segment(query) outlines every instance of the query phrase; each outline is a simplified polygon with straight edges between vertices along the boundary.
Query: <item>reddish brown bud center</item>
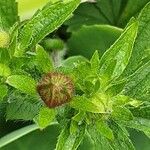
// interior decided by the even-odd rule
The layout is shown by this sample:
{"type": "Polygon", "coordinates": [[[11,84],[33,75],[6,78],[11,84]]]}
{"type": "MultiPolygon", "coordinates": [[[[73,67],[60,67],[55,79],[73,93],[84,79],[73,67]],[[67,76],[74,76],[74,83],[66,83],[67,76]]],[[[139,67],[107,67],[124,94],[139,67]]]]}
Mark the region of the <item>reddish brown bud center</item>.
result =
{"type": "Polygon", "coordinates": [[[69,102],[72,96],[73,96],[74,90],[74,86],[72,80],[67,76],[60,73],[52,72],[54,73],[49,73],[44,76],[39,83],[37,87],[37,90],[41,98],[47,106],[51,108],[62,105],[63,104],[69,102]]]}

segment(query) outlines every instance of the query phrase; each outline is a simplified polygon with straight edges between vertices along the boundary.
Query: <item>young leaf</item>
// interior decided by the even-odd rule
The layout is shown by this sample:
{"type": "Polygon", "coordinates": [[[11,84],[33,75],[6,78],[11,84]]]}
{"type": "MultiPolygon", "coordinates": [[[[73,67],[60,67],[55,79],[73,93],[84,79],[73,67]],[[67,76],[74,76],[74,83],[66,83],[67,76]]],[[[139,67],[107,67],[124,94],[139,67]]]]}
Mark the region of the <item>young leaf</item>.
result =
{"type": "Polygon", "coordinates": [[[78,131],[76,133],[72,134],[69,132],[68,126],[65,127],[60,134],[56,147],[56,150],[77,150],[77,149],[81,142],[85,134],[85,125],[82,125],[78,126],[78,131]]]}
{"type": "Polygon", "coordinates": [[[9,67],[4,64],[1,64],[0,62],[0,76],[4,77],[8,77],[11,73],[11,71],[9,67]]]}
{"type": "Polygon", "coordinates": [[[110,64],[110,63],[112,60],[112,59],[117,62],[115,64],[114,66],[114,69],[110,69],[112,70],[112,72],[109,77],[109,80],[111,80],[115,78],[118,78],[123,72],[127,65],[131,55],[133,46],[134,44],[135,39],[137,34],[138,24],[139,23],[135,22],[127,28],[122,34],[118,40],[105,52],[100,61],[100,76],[103,78],[101,79],[105,78],[106,69],[107,70],[109,70],[110,64]]]}
{"type": "Polygon", "coordinates": [[[73,118],[72,116],[72,120],[77,121],[75,122],[79,122],[83,120],[86,114],[84,111],[79,111],[79,113],[77,113],[73,118]]]}
{"type": "Polygon", "coordinates": [[[63,2],[60,1],[53,4],[49,3],[40,11],[37,12],[24,26],[21,31],[21,33],[19,37],[19,49],[18,51],[20,54],[19,50],[22,52],[24,52],[26,48],[30,47],[31,48],[33,47],[48,34],[52,32],[60,26],[64,21],[70,17],[72,13],[77,7],[80,3],[80,0],[71,0],[63,2]]]}
{"type": "Polygon", "coordinates": [[[39,114],[38,115],[35,119],[35,121],[41,129],[43,129],[50,125],[53,120],[54,120],[55,115],[55,111],[56,110],[45,107],[42,107],[40,110],[39,114]]]}
{"type": "Polygon", "coordinates": [[[97,52],[96,50],[92,57],[90,61],[91,65],[91,70],[95,73],[97,73],[99,69],[99,66],[100,62],[98,50],[97,52]]]}
{"type": "Polygon", "coordinates": [[[119,121],[128,121],[133,120],[133,116],[129,109],[128,109],[124,107],[120,107],[122,106],[118,107],[115,107],[111,115],[112,115],[112,118],[119,121]]]}
{"type": "Polygon", "coordinates": [[[36,49],[36,59],[37,67],[41,70],[43,71],[41,72],[47,73],[53,70],[53,64],[51,59],[47,52],[40,46],[38,45],[36,49]]]}
{"type": "Polygon", "coordinates": [[[106,88],[109,83],[111,83],[110,77],[111,77],[114,71],[115,67],[117,63],[117,61],[112,58],[111,60],[110,58],[110,62],[107,63],[107,68],[106,68],[104,73],[102,74],[100,74],[101,82],[101,88],[102,90],[105,89],[103,90],[108,89],[106,88]]]}
{"type": "Polygon", "coordinates": [[[17,22],[19,20],[18,13],[17,4],[15,0],[1,0],[0,3],[0,7],[1,5],[0,10],[0,19],[1,17],[0,25],[0,29],[3,30],[9,30],[9,28],[13,26],[13,24],[17,22]]]}
{"type": "Polygon", "coordinates": [[[105,113],[105,105],[104,107],[103,103],[99,102],[99,105],[97,102],[97,104],[92,102],[92,101],[83,96],[78,96],[74,97],[70,103],[70,106],[76,109],[83,110],[81,111],[86,111],[94,113],[105,113]]]}
{"type": "Polygon", "coordinates": [[[116,95],[116,96],[112,98],[113,102],[113,106],[115,110],[115,107],[121,106],[130,105],[134,107],[138,107],[144,103],[141,101],[139,101],[135,99],[130,98],[129,96],[121,95],[117,94],[119,95],[116,95]]]}
{"type": "Polygon", "coordinates": [[[95,123],[98,133],[99,131],[101,135],[104,136],[109,139],[112,140],[114,139],[114,136],[112,131],[107,124],[107,123],[102,120],[100,120],[96,121],[96,125],[95,123]]]}
{"type": "Polygon", "coordinates": [[[24,75],[11,75],[13,76],[9,76],[6,81],[6,83],[15,88],[27,94],[32,95],[36,95],[37,91],[36,93],[36,84],[35,80],[28,76],[24,75]]]}
{"type": "Polygon", "coordinates": [[[70,127],[70,134],[76,134],[76,133],[78,130],[78,122],[77,122],[73,120],[71,120],[70,127]]]}
{"type": "Polygon", "coordinates": [[[107,94],[112,97],[117,95],[118,94],[122,92],[123,88],[124,88],[127,81],[125,80],[121,80],[123,81],[119,81],[117,84],[117,82],[113,84],[113,83],[109,85],[105,92],[107,94]]]}

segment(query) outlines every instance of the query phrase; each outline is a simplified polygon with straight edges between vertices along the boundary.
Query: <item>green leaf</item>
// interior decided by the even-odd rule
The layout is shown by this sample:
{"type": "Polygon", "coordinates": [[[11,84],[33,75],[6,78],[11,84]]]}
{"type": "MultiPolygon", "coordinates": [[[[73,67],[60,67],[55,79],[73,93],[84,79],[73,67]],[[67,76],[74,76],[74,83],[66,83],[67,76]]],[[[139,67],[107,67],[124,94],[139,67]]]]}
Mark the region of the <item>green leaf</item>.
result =
{"type": "Polygon", "coordinates": [[[0,101],[4,99],[3,98],[7,95],[8,90],[6,85],[4,85],[0,84],[0,101]]]}
{"type": "Polygon", "coordinates": [[[23,121],[33,120],[33,119],[38,113],[41,106],[37,103],[30,102],[26,100],[25,100],[22,98],[18,99],[16,96],[16,99],[12,102],[7,105],[6,114],[6,119],[9,120],[25,120],[23,121]]]}
{"type": "Polygon", "coordinates": [[[2,132],[3,132],[1,128],[4,126],[4,122],[6,121],[5,115],[6,117],[6,106],[7,104],[4,99],[2,102],[0,99],[0,121],[1,125],[0,130],[2,136],[2,132]]]}
{"type": "Polygon", "coordinates": [[[69,136],[69,131],[67,127],[65,127],[60,134],[58,138],[57,145],[56,146],[56,150],[63,150],[63,148],[67,139],[69,136]]]}
{"type": "Polygon", "coordinates": [[[122,106],[118,107],[113,108],[113,111],[111,115],[113,119],[120,121],[128,121],[133,120],[133,116],[129,109],[126,108],[122,106]]]}
{"type": "Polygon", "coordinates": [[[79,83],[82,82],[82,84],[85,79],[85,77],[89,77],[87,76],[91,74],[91,72],[89,72],[90,68],[90,63],[87,61],[83,62],[81,62],[77,64],[75,68],[73,73],[75,77],[79,80],[81,81],[77,83],[79,83]]]}
{"type": "Polygon", "coordinates": [[[131,97],[135,99],[138,99],[144,101],[150,101],[150,61],[148,62],[137,70],[131,77],[129,81],[125,86],[122,92],[123,94],[131,97]]]}
{"type": "Polygon", "coordinates": [[[100,134],[100,131],[99,133],[95,125],[96,124],[93,124],[89,126],[88,129],[88,133],[89,137],[93,144],[93,149],[98,150],[115,150],[113,149],[112,149],[111,145],[109,143],[108,139],[104,136],[100,134]]]}
{"type": "Polygon", "coordinates": [[[77,121],[75,122],[79,122],[83,120],[86,114],[84,111],[79,111],[79,113],[77,113],[73,118],[72,116],[72,120],[77,121]]]}
{"type": "Polygon", "coordinates": [[[75,0],[77,1],[71,0],[63,2],[60,1],[56,3],[52,4],[51,3],[51,2],[46,5],[42,10],[37,12],[24,26],[21,30],[20,36],[19,37],[19,41],[18,50],[16,53],[16,55],[18,55],[17,53],[24,53],[25,49],[29,47],[31,48],[33,47],[48,34],[52,32],[60,26],[64,21],[70,17],[72,13],[80,3],[80,0],[75,0]]]}
{"type": "MultiPolygon", "coordinates": [[[[114,71],[115,67],[117,63],[117,61],[112,58],[113,59],[109,59],[111,60],[107,63],[107,68],[106,68],[104,73],[99,75],[101,79],[101,88],[103,91],[104,89],[106,93],[107,91],[106,92],[107,88],[110,88],[108,87],[112,85],[110,85],[107,87],[108,84],[111,83],[110,77],[111,77],[114,71]]],[[[111,92],[113,91],[112,89],[111,92]]],[[[110,93],[109,91],[108,93],[110,93]]]]}
{"type": "MultiPolygon", "coordinates": [[[[132,74],[141,66],[145,63],[145,60],[147,63],[147,59],[149,62],[150,55],[149,51],[150,47],[149,45],[150,37],[150,17],[149,19],[150,13],[150,1],[143,9],[138,17],[139,26],[138,31],[137,37],[135,43],[133,50],[133,52],[131,58],[127,67],[123,74],[123,76],[128,76],[132,74]]],[[[144,1],[140,1],[141,4],[144,1]]]]}
{"type": "Polygon", "coordinates": [[[38,126],[34,124],[32,125],[30,125],[17,130],[9,134],[8,134],[0,139],[0,148],[1,148],[6,145],[12,142],[25,135],[33,131],[38,129],[38,126]]]}
{"type": "Polygon", "coordinates": [[[48,108],[44,107],[43,106],[40,110],[39,114],[38,115],[35,119],[35,121],[41,129],[43,129],[50,125],[54,119],[55,117],[55,110],[53,109],[48,108]]]}
{"type": "MultiPolygon", "coordinates": [[[[77,130],[79,130],[76,134],[76,138],[73,145],[71,150],[77,150],[83,139],[85,135],[85,127],[87,127],[83,124],[84,125],[81,125],[77,128],[80,128],[77,130]]],[[[67,149],[69,150],[68,147],[67,149]]]]}
{"type": "Polygon", "coordinates": [[[87,99],[86,97],[82,96],[77,96],[75,97],[74,97],[70,103],[70,106],[76,109],[81,110],[86,112],[86,111],[94,113],[105,113],[105,105],[104,107],[103,103],[99,102],[100,103],[96,102],[98,103],[94,102],[92,102],[91,99],[87,99]]]}
{"type": "Polygon", "coordinates": [[[9,43],[7,44],[10,44],[6,46],[9,46],[8,49],[9,54],[11,58],[13,58],[15,50],[17,45],[16,46],[18,35],[18,30],[21,28],[22,24],[23,23],[16,22],[10,29],[9,34],[10,38],[9,36],[9,43]]]}
{"type": "MultiPolygon", "coordinates": [[[[73,80],[75,84],[77,83],[77,84],[81,82],[84,83],[81,80],[78,82],[75,81],[79,80],[79,73],[80,75],[86,73],[87,71],[86,67],[87,68],[90,68],[88,59],[84,58],[86,57],[80,56],[73,56],[71,57],[66,58],[68,59],[62,60],[61,66],[57,68],[56,67],[56,71],[58,71],[62,73],[70,76],[73,80]],[[81,69],[82,65],[83,67],[81,71],[81,69]],[[84,67],[84,72],[83,70],[84,67]]],[[[74,85],[76,86],[78,85],[74,85]]]]}
{"type": "Polygon", "coordinates": [[[82,3],[75,12],[73,17],[69,20],[68,20],[66,24],[69,25],[69,31],[75,31],[81,28],[82,25],[86,25],[101,24],[109,24],[113,25],[117,24],[118,18],[122,11],[121,4],[125,2],[120,0],[119,1],[117,0],[97,0],[96,3],[91,3],[90,4],[91,0],[89,0],[88,3],[82,3]]]}
{"type": "Polygon", "coordinates": [[[141,118],[150,119],[150,102],[146,102],[137,107],[133,107],[129,108],[133,115],[133,116],[141,118]]]}
{"type": "Polygon", "coordinates": [[[78,122],[77,122],[73,120],[71,120],[70,127],[70,134],[76,134],[76,133],[78,130],[78,122]]]}
{"type": "Polygon", "coordinates": [[[96,125],[95,123],[98,133],[99,131],[101,135],[104,136],[109,139],[112,140],[114,139],[114,136],[112,131],[107,124],[107,123],[102,120],[100,120],[96,121],[96,125]]]}
{"type": "Polygon", "coordinates": [[[95,8],[96,8],[98,12],[99,10],[99,15],[103,17],[107,22],[107,24],[113,24],[113,25],[117,23],[117,17],[119,17],[119,8],[120,10],[121,3],[120,1],[112,0],[113,1],[109,0],[108,1],[102,0],[98,0],[98,2],[99,3],[95,4],[95,8]]]}
{"type": "Polygon", "coordinates": [[[128,21],[132,16],[138,14],[136,13],[140,13],[139,12],[144,6],[145,5],[150,1],[148,0],[141,0],[143,1],[139,0],[133,0],[135,1],[131,0],[128,0],[126,5],[123,11],[123,13],[122,13],[118,22],[119,25],[123,25],[127,23],[125,22],[129,22],[128,21]],[[134,4],[134,8],[133,6],[134,4]]]}
{"type": "Polygon", "coordinates": [[[9,63],[10,58],[9,53],[7,48],[0,48],[0,63],[7,64],[9,63]]]}
{"type": "Polygon", "coordinates": [[[56,150],[77,150],[77,149],[81,142],[85,134],[85,125],[81,125],[79,126],[78,127],[78,131],[76,133],[72,134],[68,131],[71,131],[69,130],[67,125],[65,128],[66,129],[63,129],[59,136],[58,141],[56,146],[56,150]]]}
{"type": "Polygon", "coordinates": [[[0,3],[0,7],[1,5],[0,10],[0,19],[1,17],[0,28],[2,30],[9,30],[9,28],[13,26],[13,24],[17,22],[19,19],[18,15],[17,4],[15,0],[4,0],[6,1],[1,0],[0,3]]]}
{"type": "Polygon", "coordinates": [[[4,77],[8,77],[11,73],[11,71],[9,67],[7,65],[3,64],[0,63],[0,76],[4,77]]]}
{"type": "Polygon", "coordinates": [[[150,138],[150,132],[146,132],[148,131],[144,132],[147,137],[150,138]]]}
{"type": "Polygon", "coordinates": [[[69,74],[74,81],[75,85],[75,87],[76,87],[81,90],[81,86],[82,88],[86,86],[85,85],[84,83],[87,77],[88,79],[89,75],[90,77],[92,72],[89,71],[91,68],[89,61],[85,60],[80,61],[82,62],[76,60],[74,64],[74,65],[69,66],[67,67],[63,67],[63,70],[67,69],[67,74],[69,74]]]}
{"type": "MultiPolygon", "coordinates": [[[[96,93],[100,88],[100,79],[95,75],[96,76],[91,76],[88,78],[89,77],[85,78],[85,79],[83,87],[81,88],[82,90],[83,91],[87,94],[85,95],[90,95],[90,96],[96,93]]],[[[96,70],[94,72],[90,72],[94,74],[96,70]]]]}
{"type": "Polygon", "coordinates": [[[72,69],[70,68],[74,68],[77,64],[84,62],[87,62],[88,61],[85,57],[81,56],[73,56],[68,58],[62,62],[62,66],[72,69]]]}
{"type": "Polygon", "coordinates": [[[142,131],[146,133],[150,133],[150,120],[141,118],[134,118],[136,119],[126,122],[124,122],[124,125],[130,128],[136,129],[142,131]]]}
{"type": "Polygon", "coordinates": [[[91,70],[95,73],[97,73],[99,69],[99,66],[100,62],[98,50],[97,52],[96,50],[92,57],[90,61],[91,65],[91,70]]]}
{"type": "Polygon", "coordinates": [[[110,67],[110,62],[112,62],[112,60],[116,61],[115,66],[114,64],[114,69],[111,69],[112,71],[110,75],[109,76],[109,80],[111,80],[115,78],[118,78],[123,72],[127,65],[131,55],[133,46],[134,44],[135,39],[137,34],[138,24],[139,23],[135,22],[127,28],[122,34],[119,38],[105,53],[102,57],[100,61],[100,76],[105,79],[105,75],[109,69],[108,67],[110,67]]]}
{"type": "Polygon", "coordinates": [[[134,107],[138,107],[142,105],[143,103],[144,102],[134,99],[131,98],[131,97],[123,95],[118,95],[120,94],[116,95],[116,96],[112,98],[114,110],[115,108],[116,107],[121,106],[130,105],[134,107]]]}
{"type": "Polygon", "coordinates": [[[38,45],[36,49],[36,59],[35,57],[37,65],[37,67],[41,70],[43,71],[41,72],[47,73],[53,70],[53,65],[52,60],[50,56],[48,54],[42,47],[38,45]]]}
{"type": "Polygon", "coordinates": [[[122,31],[122,29],[114,27],[115,26],[103,25],[92,25],[88,26],[82,26],[78,31],[74,32],[73,32],[71,37],[68,41],[67,43],[69,50],[68,52],[69,56],[80,55],[84,56],[85,57],[90,59],[95,51],[96,50],[98,50],[100,57],[101,57],[104,52],[111,46],[120,35],[122,31]]]}
{"type": "Polygon", "coordinates": [[[117,82],[117,81],[113,83],[110,84],[107,88],[105,92],[107,94],[112,97],[117,95],[118,94],[122,92],[123,88],[124,88],[127,81],[126,78],[125,80],[121,80],[117,82]]]}
{"type": "Polygon", "coordinates": [[[128,134],[126,130],[121,126],[120,126],[117,124],[113,122],[110,122],[110,125],[112,132],[113,130],[114,138],[113,140],[109,140],[105,137],[103,136],[98,132],[96,127],[95,124],[91,124],[93,125],[89,126],[88,131],[89,134],[91,139],[92,139],[93,143],[94,143],[95,149],[106,150],[134,150],[134,149],[133,145],[128,136],[128,134]]]}
{"type": "Polygon", "coordinates": [[[82,25],[104,24],[107,24],[124,27],[127,23],[129,19],[133,16],[137,16],[137,15],[144,6],[145,5],[150,1],[148,0],[126,0],[128,1],[120,0],[97,0],[96,3],[90,4],[92,3],[85,3],[81,4],[75,12],[73,17],[69,20],[68,20],[66,24],[69,25],[69,31],[75,31],[80,29],[82,25]],[[133,6],[133,5],[135,5],[134,9],[133,6]]]}
{"type": "Polygon", "coordinates": [[[30,77],[25,75],[11,75],[13,76],[9,76],[6,81],[6,83],[15,88],[27,94],[34,95],[36,95],[37,94],[36,89],[36,81],[30,77]]]}
{"type": "Polygon", "coordinates": [[[110,127],[111,125],[111,129],[112,129],[115,136],[114,139],[115,140],[111,142],[111,141],[109,142],[111,146],[113,149],[114,150],[125,150],[123,149],[128,150],[135,150],[135,149],[130,139],[129,140],[129,135],[126,129],[123,127],[115,123],[116,122],[111,122],[110,127]]]}

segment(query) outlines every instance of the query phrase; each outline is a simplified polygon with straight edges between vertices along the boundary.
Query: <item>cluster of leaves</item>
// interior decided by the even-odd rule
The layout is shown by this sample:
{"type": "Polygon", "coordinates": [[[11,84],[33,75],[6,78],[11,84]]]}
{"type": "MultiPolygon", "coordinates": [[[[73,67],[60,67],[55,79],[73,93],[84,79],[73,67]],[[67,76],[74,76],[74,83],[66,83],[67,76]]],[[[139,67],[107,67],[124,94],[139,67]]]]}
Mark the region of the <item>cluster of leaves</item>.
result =
{"type": "Polygon", "coordinates": [[[96,50],[98,50],[100,55],[102,55],[115,41],[120,35],[122,31],[122,27],[124,28],[128,22],[131,17],[133,16],[137,17],[142,8],[144,7],[149,0],[141,0],[143,1],[137,0],[96,0],[96,3],[83,3],[76,9],[74,13],[74,17],[68,20],[65,24],[69,26],[68,31],[72,32],[72,36],[70,38],[67,43],[68,46],[70,51],[68,53],[69,56],[78,55],[82,55],[90,59],[96,48],[96,50]]]}
{"type": "MultiPolygon", "coordinates": [[[[119,37],[115,42],[103,55],[96,51],[90,60],[82,56],[78,56],[70,57],[62,62],[60,66],[55,66],[52,59],[42,46],[37,45],[45,36],[52,32],[65,22],[64,21],[70,17],[72,13],[80,3],[80,0],[74,0],[58,1],[54,3],[50,2],[41,10],[40,10],[29,20],[20,23],[17,13],[15,0],[11,0],[10,6],[6,1],[2,4],[7,7],[0,13],[2,20],[0,36],[4,40],[0,40],[0,105],[5,104],[5,109],[0,110],[5,111],[6,120],[14,120],[33,121],[42,129],[47,127],[53,122],[57,122],[62,128],[55,150],[76,150],[86,135],[92,141],[93,149],[110,150],[119,150],[123,149],[130,150],[134,150],[134,146],[130,140],[127,128],[133,128],[143,132],[150,138],[150,57],[149,52],[150,30],[150,3],[147,4],[136,18],[132,18],[127,25],[124,30],[119,33],[119,37]],[[36,90],[37,84],[42,75],[49,72],[60,72],[72,78],[75,88],[75,94],[70,102],[54,109],[47,108],[41,100],[36,90]],[[13,3],[13,11],[9,10],[13,3]]],[[[5,141],[0,139],[0,147],[4,145],[1,141],[5,141]]]]}

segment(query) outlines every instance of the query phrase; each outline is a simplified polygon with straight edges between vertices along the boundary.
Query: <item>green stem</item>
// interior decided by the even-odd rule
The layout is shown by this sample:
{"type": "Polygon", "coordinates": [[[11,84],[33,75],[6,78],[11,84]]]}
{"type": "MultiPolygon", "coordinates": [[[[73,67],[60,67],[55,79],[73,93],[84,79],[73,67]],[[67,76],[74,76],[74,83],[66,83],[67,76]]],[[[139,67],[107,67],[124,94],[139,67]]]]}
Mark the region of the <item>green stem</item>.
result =
{"type": "MultiPolygon", "coordinates": [[[[0,138],[0,148],[16,140],[25,135],[38,129],[40,129],[39,126],[35,125],[37,124],[34,124],[27,126],[17,130],[4,136],[5,137],[0,138]]],[[[58,123],[55,122],[53,122],[49,125],[54,125],[58,123]]]]}

